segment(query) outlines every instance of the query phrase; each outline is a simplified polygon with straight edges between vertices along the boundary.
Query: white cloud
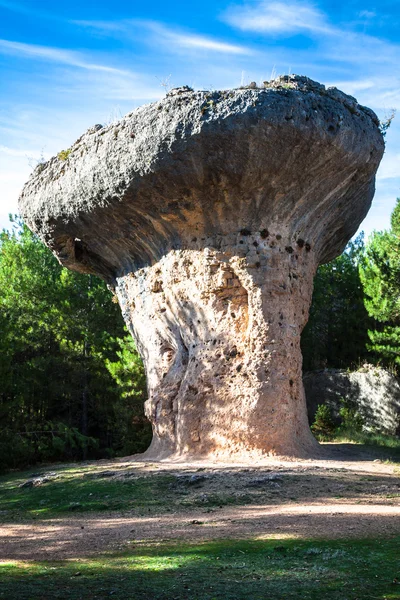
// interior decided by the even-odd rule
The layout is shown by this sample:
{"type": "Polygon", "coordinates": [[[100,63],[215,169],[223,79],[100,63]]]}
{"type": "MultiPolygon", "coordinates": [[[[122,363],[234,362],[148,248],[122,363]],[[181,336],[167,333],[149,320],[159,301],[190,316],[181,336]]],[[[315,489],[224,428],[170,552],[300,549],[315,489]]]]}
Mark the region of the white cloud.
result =
{"type": "MultiPolygon", "coordinates": [[[[100,103],[107,105],[111,108],[109,101],[116,102],[120,102],[125,101],[130,102],[155,100],[160,98],[164,93],[156,78],[150,74],[130,73],[126,75],[121,75],[117,73],[85,72],[79,70],[75,70],[65,75],[53,83],[53,92],[58,96],[66,98],[69,97],[75,103],[80,96],[86,99],[92,98],[96,106],[100,103]]],[[[132,105],[128,105],[126,110],[131,109],[132,105]]]]}
{"type": "Polygon", "coordinates": [[[120,31],[124,30],[126,25],[133,22],[130,20],[109,21],[77,20],[72,20],[71,23],[78,26],[103,32],[103,33],[120,31]]]}
{"type": "Polygon", "coordinates": [[[184,48],[198,48],[207,50],[211,50],[219,52],[235,54],[250,54],[251,52],[241,46],[234,45],[221,42],[202,36],[196,35],[184,35],[169,32],[166,36],[178,45],[184,48]]]}
{"type": "Polygon", "coordinates": [[[15,157],[23,157],[28,159],[37,160],[46,159],[50,158],[51,155],[45,154],[41,151],[30,151],[12,148],[0,144],[0,153],[10,156],[15,157]]]}
{"type": "Polygon", "coordinates": [[[31,169],[26,162],[20,160],[17,164],[5,164],[3,169],[3,165],[1,165],[0,180],[1,196],[0,203],[0,229],[9,227],[9,214],[16,214],[18,211],[18,198],[24,184],[28,178],[31,169]]]}
{"type": "MultiPolygon", "coordinates": [[[[330,81],[328,85],[334,85],[345,92],[356,96],[359,101],[379,112],[382,119],[393,108],[400,109],[400,79],[396,75],[400,61],[400,45],[380,38],[357,31],[349,21],[342,26],[332,24],[327,15],[306,0],[290,1],[288,5],[278,1],[257,0],[243,5],[233,6],[223,15],[223,19],[232,26],[243,31],[263,33],[270,36],[281,34],[294,35],[300,33],[312,35],[318,45],[311,60],[309,51],[292,51],[292,57],[287,60],[295,72],[311,71],[317,77],[326,78],[329,67],[333,66],[337,73],[341,73],[339,80],[330,81]],[[353,80],[355,72],[360,79],[353,80]],[[306,66],[305,61],[310,61],[311,65],[306,66]]],[[[280,45],[278,50],[281,54],[285,53],[285,48],[280,45]]],[[[364,16],[374,16],[370,14],[364,16]]]]}
{"type": "MultiPolygon", "coordinates": [[[[387,62],[383,61],[383,65],[381,71],[378,76],[372,76],[355,80],[344,80],[332,81],[328,84],[334,86],[342,90],[346,93],[355,96],[361,105],[365,105],[379,112],[379,116],[383,121],[391,115],[393,110],[400,110],[400,84],[399,80],[389,74],[391,67],[387,62]]],[[[399,62],[400,60],[400,48],[399,50],[399,62]]],[[[396,116],[396,121],[400,117],[396,116]]]]}
{"type": "Polygon", "coordinates": [[[140,33],[141,29],[145,29],[153,33],[154,37],[151,43],[163,44],[171,50],[190,49],[196,49],[216,52],[228,54],[245,55],[249,55],[254,54],[252,50],[241,45],[233,44],[210,37],[185,31],[180,29],[174,29],[167,27],[163,24],[156,21],[129,19],[131,20],[113,21],[73,21],[73,23],[87,28],[96,30],[108,35],[118,33],[131,37],[140,33]]]}
{"type": "Polygon", "coordinates": [[[303,31],[323,33],[330,33],[334,32],[333,28],[329,26],[323,13],[321,12],[312,5],[305,2],[292,2],[288,3],[278,2],[270,2],[267,0],[241,6],[233,7],[227,10],[223,16],[223,20],[233,26],[244,31],[249,31],[262,32],[271,34],[286,33],[297,33],[303,31]]]}
{"type": "Polygon", "coordinates": [[[348,22],[340,26],[332,24],[327,16],[314,5],[306,1],[296,0],[287,4],[279,1],[271,2],[267,0],[258,0],[241,6],[233,6],[222,15],[222,19],[232,26],[243,31],[264,33],[269,35],[288,34],[297,34],[301,33],[311,35],[318,40],[319,47],[313,58],[314,63],[326,66],[330,64],[344,67],[357,66],[365,79],[369,73],[373,72],[376,80],[378,67],[383,80],[382,74],[387,72],[388,76],[386,80],[390,87],[394,87],[395,77],[400,59],[400,46],[378,37],[361,33],[354,29],[354,24],[348,22]]]}
{"type": "Polygon", "coordinates": [[[376,17],[376,13],[372,11],[367,10],[363,10],[358,13],[359,17],[363,17],[369,19],[376,17]]]}
{"type": "Polygon", "coordinates": [[[368,214],[360,226],[356,234],[356,235],[362,231],[365,233],[365,239],[368,240],[368,239],[374,231],[382,231],[390,228],[390,216],[395,204],[396,195],[380,196],[376,195],[373,201],[372,206],[368,214]]]}
{"type": "Polygon", "coordinates": [[[0,52],[4,54],[8,54],[27,57],[28,58],[36,58],[59,63],[77,67],[92,71],[100,71],[112,73],[127,74],[130,72],[107,66],[89,62],[78,52],[56,48],[22,43],[8,40],[0,39],[0,52]]]}
{"type": "Polygon", "coordinates": [[[335,82],[335,87],[342,89],[352,96],[358,92],[373,89],[376,85],[376,80],[370,78],[365,79],[355,80],[349,81],[345,81],[335,82]]]}
{"type": "Polygon", "coordinates": [[[208,37],[196,34],[176,31],[168,28],[158,23],[150,22],[145,23],[156,35],[163,42],[181,49],[189,49],[193,48],[202,50],[239,55],[248,55],[253,54],[251,50],[243,46],[224,42],[208,37]]]}

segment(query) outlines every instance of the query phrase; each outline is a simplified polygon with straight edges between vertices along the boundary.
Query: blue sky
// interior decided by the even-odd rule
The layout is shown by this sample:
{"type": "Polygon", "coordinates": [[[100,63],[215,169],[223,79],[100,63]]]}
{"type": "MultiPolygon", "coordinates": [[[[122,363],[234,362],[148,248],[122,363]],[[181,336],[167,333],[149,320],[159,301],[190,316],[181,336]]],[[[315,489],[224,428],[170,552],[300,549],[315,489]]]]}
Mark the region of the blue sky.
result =
{"type": "MultiPolygon", "coordinates": [[[[81,133],[95,123],[109,123],[141,104],[156,100],[164,95],[167,88],[187,84],[197,88],[223,89],[254,81],[260,82],[279,74],[296,73],[306,75],[327,85],[334,85],[357,98],[359,102],[374,109],[382,120],[393,110],[400,109],[400,4],[395,1],[349,0],[345,2],[272,1],[266,0],[204,0],[195,3],[179,0],[143,2],[70,0],[65,3],[43,0],[0,0],[0,227],[8,225],[8,213],[17,211],[17,200],[21,187],[38,161],[70,146],[81,133]]],[[[378,174],[376,195],[373,206],[362,227],[366,233],[389,226],[390,213],[400,192],[400,110],[387,134],[386,152],[378,174]]]]}

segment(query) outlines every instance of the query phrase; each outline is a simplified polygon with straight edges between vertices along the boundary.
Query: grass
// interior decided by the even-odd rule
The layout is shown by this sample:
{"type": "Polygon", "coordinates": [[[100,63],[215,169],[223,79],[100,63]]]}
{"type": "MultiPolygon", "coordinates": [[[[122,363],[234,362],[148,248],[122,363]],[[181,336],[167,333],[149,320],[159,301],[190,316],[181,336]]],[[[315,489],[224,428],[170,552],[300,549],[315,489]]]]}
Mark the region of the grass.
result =
{"type": "MultiPolygon", "coordinates": [[[[197,489],[176,486],[176,478],[168,474],[152,474],[148,476],[123,477],[121,472],[121,479],[102,478],[100,473],[79,467],[68,469],[57,467],[57,477],[39,486],[30,488],[23,488],[19,486],[32,477],[32,471],[15,474],[8,474],[0,477],[0,523],[33,519],[45,519],[68,513],[85,513],[107,511],[135,511],[139,516],[147,514],[152,511],[170,512],[175,504],[187,509],[206,505],[199,497],[187,497],[189,491],[193,492],[197,489]]],[[[206,508],[220,507],[232,504],[243,504],[252,500],[250,494],[236,498],[227,492],[207,494],[206,508]]]]}
{"type": "MultiPolygon", "coordinates": [[[[238,472],[234,479],[226,480],[223,472],[210,474],[204,483],[197,485],[183,484],[179,476],[163,472],[152,471],[145,473],[141,470],[121,468],[114,471],[102,471],[96,465],[77,465],[73,467],[57,466],[55,470],[57,476],[37,487],[19,487],[32,477],[32,471],[8,474],[0,477],[0,523],[8,523],[52,518],[65,515],[107,512],[129,513],[138,516],[147,516],[151,513],[166,514],[176,510],[183,512],[198,509],[209,513],[225,506],[236,506],[290,503],[296,501],[310,502],[310,493],[313,498],[339,497],[354,498],[370,493],[371,489],[362,485],[362,478],[353,473],[347,473],[345,478],[339,478],[333,473],[285,473],[277,486],[275,482],[256,487],[249,485],[246,474],[238,472]]],[[[373,477],[373,482],[388,486],[388,493],[397,493],[397,489],[391,477],[373,477]]],[[[390,449],[389,454],[379,452],[379,458],[395,460],[390,449]]],[[[256,479],[263,473],[253,474],[256,479]]]]}
{"type": "Polygon", "coordinates": [[[0,598],[18,600],[41,600],[50,598],[104,600],[111,597],[120,599],[143,600],[275,600],[301,599],[318,600],[324,599],[339,600],[400,599],[400,567],[399,562],[400,538],[388,540],[324,541],[290,539],[210,542],[201,544],[181,544],[138,545],[126,553],[104,555],[86,559],[55,562],[12,562],[0,564],[0,598]]]}
{"type": "Polygon", "coordinates": [[[315,420],[311,428],[317,440],[321,442],[350,442],[365,446],[366,450],[371,449],[378,451],[387,458],[395,460],[400,460],[400,437],[377,432],[363,430],[361,424],[355,427],[345,423],[335,428],[331,419],[329,408],[325,405],[320,405],[317,411],[315,420]],[[316,417],[319,416],[319,421],[316,417]]]}
{"type": "Polygon", "coordinates": [[[359,431],[349,428],[339,428],[335,434],[334,440],[339,441],[349,441],[369,447],[379,448],[385,451],[388,450],[392,451],[393,455],[400,459],[400,437],[392,436],[384,434],[364,431],[359,431]]]}
{"type": "Polygon", "coordinates": [[[121,481],[111,480],[107,478],[90,478],[91,472],[82,473],[82,469],[57,470],[58,477],[37,487],[29,488],[19,488],[20,484],[29,479],[29,473],[20,474],[12,476],[8,475],[0,478],[0,521],[8,520],[36,518],[49,518],[61,513],[76,512],[89,512],[125,510],[137,509],[148,512],[165,504],[165,496],[172,478],[167,475],[161,475],[149,477],[128,478],[121,481]]]}
{"type": "MultiPolygon", "coordinates": [[[[400,537],[390,539],[306,540],[275,537],[271,539],[228,540],[197,543],[127,541],[127,550],[59,561],[44,561],[14,560],[0,562],[0,600],[43,600],[47,599],[100,600],[115,598],[122,600],[392,600],[400,600],[400,537]]],[[[197,496],[188,496],[187,488],[178,484],[175,477],[162,472],[152,472],[147,475],[135,470],[122,470],[118,479],[110,478],[95,465],[77,465],[73,467],[57,467],[57,477],[38,487],[24,488],[18,487],[31,476],[31,472],[9,474],[0,478],[0,520],[7,522],[49,518],[68,513],[112,512],[135,511],[137,516],[176,510],[177,504],[184,508],[198,505],[197,496]]],[[[257,489],[238,498],[225,493],[209,494],[205,510],[211,504],[220,505],[255,501],[257,489]]],[[[294,476],[285,474],[279,495],[294,476]]],[[[384,445],[387,450],[397,450],[398,446],[384,445]]],[[[308,484],[313,485],[312,477],[306,473],[308,484]]],[[[330,485],[331,479],[327,478],[324,485],[330,485]]],[[[376,477],[366,476],[373,483],[376,477]]]]}
{"type": "Polygon", "coordinates": [[[365,431],[360,431],[356,429],[339,427],[330,438],[316,436],[319,441],[328,441],[331,443],[339,442],[340,443],[352,443],[364,447],[362,449],[375,455],[375,457],[389,463],[396,463],[400,462],[400,437],[393,436],[384,434],[365,431]]]}

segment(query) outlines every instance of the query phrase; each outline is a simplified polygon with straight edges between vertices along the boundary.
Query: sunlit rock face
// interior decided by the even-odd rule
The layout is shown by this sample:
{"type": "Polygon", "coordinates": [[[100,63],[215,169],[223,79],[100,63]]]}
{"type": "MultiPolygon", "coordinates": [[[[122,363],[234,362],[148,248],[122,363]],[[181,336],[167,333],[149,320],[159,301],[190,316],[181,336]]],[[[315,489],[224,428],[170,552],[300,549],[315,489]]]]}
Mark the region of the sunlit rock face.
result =
{"type": "Polygon", "coordinates": [[[269,453],[308,457],[318,448],[309,431],[301,374],[300,334],[308,318],[313,278],[318,265],[339,255],[368,211],[373,196],[375,174],[385,148],[376,115],[336,89],[327,89],[305,77],[281,77],[262,89],[241,89],[217,92],[195,92],[185,87],[172,91],[162,101],[139,108],[114,125],[89,129],[72,147],[66,160],[55,158],[36,169],[21,195],[20,207],[25,220],[68,268],[101,275],[116,292],[127,324],[143,358],[147,374],[149,398],[145,408],[155,433],[148,457],[259,457],[269,453]]]}

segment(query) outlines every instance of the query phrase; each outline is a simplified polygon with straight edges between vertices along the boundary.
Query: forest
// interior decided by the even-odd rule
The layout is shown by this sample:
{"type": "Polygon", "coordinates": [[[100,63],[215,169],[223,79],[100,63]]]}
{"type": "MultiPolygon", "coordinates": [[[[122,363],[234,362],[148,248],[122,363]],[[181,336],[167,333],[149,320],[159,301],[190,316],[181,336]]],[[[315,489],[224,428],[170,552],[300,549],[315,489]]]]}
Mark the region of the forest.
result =
{"type": "MultiPolygon", "coordinates": [[[[146,450],[151,438],[151,428],[142,411],[147,389],[141,359],[126,329],[116,300],[103,281],[91,275],[83,275],[62,268],[49,249],[16,217],[10,218],[10,226],[0,234],[0,470],[20,468],[35,463],[124,456],[146,450]]],[[[309,321],[302,335],[303,369],[308,371],[326,368],[356,369],[365,362],[380,364],[396,372],[400,365],[400,200],[392,213],[391,230],[374,233],[366,243],[362,234],[349,243],[342,255],[331,262],[320,266],[317,272],[309,321]]]]}

